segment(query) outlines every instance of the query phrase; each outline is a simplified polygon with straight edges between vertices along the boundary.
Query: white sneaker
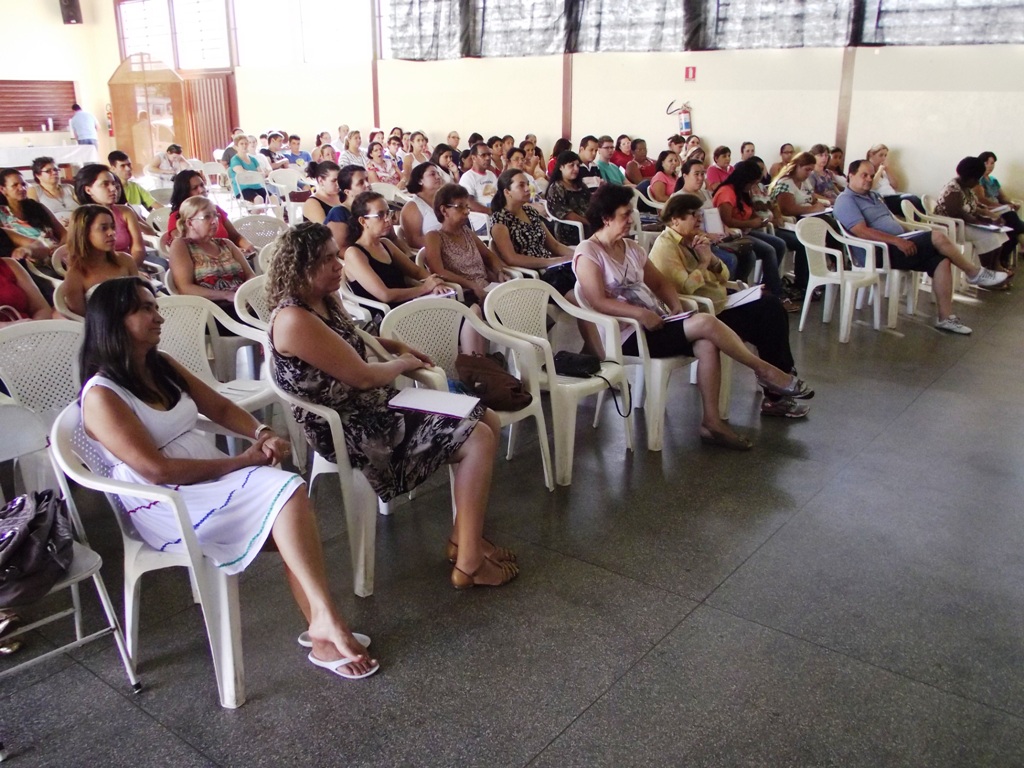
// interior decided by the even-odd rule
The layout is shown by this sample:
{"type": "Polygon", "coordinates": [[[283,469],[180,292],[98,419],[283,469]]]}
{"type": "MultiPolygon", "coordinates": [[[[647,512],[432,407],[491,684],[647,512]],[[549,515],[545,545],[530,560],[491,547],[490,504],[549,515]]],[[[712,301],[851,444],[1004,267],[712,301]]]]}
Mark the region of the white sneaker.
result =
{"type": "Polygon", "coordinates": [[[967,280],[969,284],[987,288],[995,287],[1003,283],[1008,277],[1007,273],[999,271],[999,272],[982,267],[974,277],[968,277],[967,280]]]}
{"type": "Polygon", "coordinates": [[[947,319],[937,321],[935,327],[940,330],[962,335],[968,335],[972,333],[972,329],[964,324],[956,315],[950,315],[947,319]]]}

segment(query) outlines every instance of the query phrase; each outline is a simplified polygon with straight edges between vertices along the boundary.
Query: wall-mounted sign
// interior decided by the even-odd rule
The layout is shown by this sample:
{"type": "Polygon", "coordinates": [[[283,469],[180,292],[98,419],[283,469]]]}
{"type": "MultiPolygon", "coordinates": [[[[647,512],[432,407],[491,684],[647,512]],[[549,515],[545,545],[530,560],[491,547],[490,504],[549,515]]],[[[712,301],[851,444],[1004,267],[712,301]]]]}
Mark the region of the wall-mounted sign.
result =
{"type": "Polygon", "coordinates": [[[689,66],[684,69],[684,76],[686,81],[696,81],[696,66],[689,66]]]}

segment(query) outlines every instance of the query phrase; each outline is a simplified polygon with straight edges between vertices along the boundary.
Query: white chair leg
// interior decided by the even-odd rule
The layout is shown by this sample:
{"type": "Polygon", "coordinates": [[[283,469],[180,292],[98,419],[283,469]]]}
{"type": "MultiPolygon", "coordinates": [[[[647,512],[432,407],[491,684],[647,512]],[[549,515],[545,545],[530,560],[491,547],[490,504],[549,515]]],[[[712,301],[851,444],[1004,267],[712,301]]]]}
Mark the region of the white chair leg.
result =
{"type": "Polygon", "coordinates": [[[127,644],[105,585],[99,573],[96,573],[92,578],[100,602],[109,625],[114,628],[113,636],[126,673],[135,692],[141,691],[141,684],[136,676],[134,663],[128,651],[127,644]]]}
{"type": "Polygon", "coordinates": [[[891,270],[887,279],[887,284],[889,287],[887,309],[887,327],[891,329],[896,329],[898,322],[898,316],[902,285],[902,277],[899,271],[895,270],[891,270]]]}
{"type": "Polygon", "coordinates": [[[720,352],[721,366],[720,364],[721,382],[719,400],[719,405],[720,417],[725,420],[728,420],[730,411],[732,375],[732,367],[733,359],[720,352]]]}
{"type": "MultiPolygon", "coordinates": [[[[880,285],[876,284],[875,289],[875,295],[876,299],[873,305],[873,325],[875,330],[878,331],[881,329],[881,305],[882,301],[880,285]]],[[[895,306],[898,306],[899,295],[897,290],[895,306]]],[[[893,305],[892,299],[888,304],[893,305]]]]}
{"type": "Polygon", "coordinates": [[[232,709],[240,707],[245,701],[245,677],[242,650],[238,582],[238,575],[226,576],[212,561],[204,557],[201,564],[202,573],[197,574],[203,599],[202,606],[211,648],[221,706],[232,709]]]}
{"type": "Polygon", "coordinates": [[[369,482],[361,472],[353,471],[350,497],[344,504],[349,537],[353,572],[354,591],[357,596],[366,597],[372,595],[374,580],[376,520],[378,497],[369,482]]]}
{"type": "Polygon", "coordinates": [[[664,422],[668,382],[671,372],[669,367],[657,364],[655,360],[651,373],[651,379],[648,383],[647,402],[645,408],[645,418],[648,434],[648,451],[661,451],[663,446],[664,422]]]}
{"type": "Polygon", "coordinates": [[[574,443],[578,402],[573,398],[554,395],[551,401],[555,448],[556,480],[558,485],[567,486],[571,484],[572,469],[574,452],[574,443]]]}
{"type": "Polygon", "coordinates": [[[193,571],[189,568],[189,576],[193,602],[196,604],[201,604],[201,596],[197,580],[193,571]]]}
{"type": "Polygon", "coordinates": [[[70,586],[72,598],[75,632],[77,641],[84,637],[82,623],[81,603],[79,589],[79,584],[75,583],[70,586]]]}
{"type": "Polygon", "coordinates": [[[314,452],[313,465],[310,472],[310,477],[308,483],[308,496],[312,497],[316,478],[321,474],[332,473],[337,474],[337,465],[327,461],[318,453],[314,452]]]}
{"type": "Polygon", "coordinates": [[[378,513],[383,516],[390,516],[392,513],[390,507],[390,503],[382,500],[378,499],[378,513]]]}
{"type": "Polygon", "coordinates": [[[125,568],[124,589],[125,639],[128,656],[132,661],[133,669],[137,664],[139,624],[140,579],[141,575],[131,572],[126,561],[125,568]]]}
{"type": "MultiPolygon", "coordinates": [[[[801,311],[800,320],[798,330],[800,333],[804,330],[806,322],[812,302],[812,296],[816,286],[813,282],[810,282],[805,293],[803,304],[801,311]]],[[[828,296],[826,287],[826,301],[828,296]]]]}
{"type": "Polygon", "coordinates": [[[855,292],[849,284],[844,284],[841,288],[841,301],[840,334],[839,339],[840,343],[848,343],[851,335],[853,314],[854,296],[855,292]]]}
{"type": "Polygon", "coordinates": [[[697,385],[698,371],[699,361],[695,360],[689,367],[690,385],[697,385]]]}
{"type": "Polygon", "coordinates": [[[832,315],[834,308],[836,292],[841,287],[833,283],[827,285],[825,289],[825,293],[823,301],[823,317],[822,322],[827,324],[831,322],[832,315]]]}
{"type": "Polygon", "coordinates": [[[549,491],[554,491],[555,484],[554,471],[543,413],[543,410],[538,406],[534,416],[538,433],[538,440],[541,453],[545,480],[545,484],[549,491]]]}
{"type": "Polygon", "coordinates": [[[517,423],[508,424],[508,439],[506,455],[506,460],[510,462],[513,457],[514,451],[515,436],[517,432],[517,423]]]}

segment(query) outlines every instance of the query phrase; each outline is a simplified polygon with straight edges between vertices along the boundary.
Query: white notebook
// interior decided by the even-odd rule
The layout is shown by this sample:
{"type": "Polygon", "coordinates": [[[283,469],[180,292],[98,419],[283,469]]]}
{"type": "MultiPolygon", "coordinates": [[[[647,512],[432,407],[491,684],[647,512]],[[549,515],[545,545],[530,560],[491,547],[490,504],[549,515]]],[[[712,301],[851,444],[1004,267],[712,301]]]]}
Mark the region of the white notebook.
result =
{"type": "Polygon", "coordinates": [[[389,401],[389,408],[413,410],[446,415],[458,418],[466,418],[479,402],[479,398],[475,397],[436,390],[419,388],[408,388],[402,390],[389,401]]]}
{"type": "Polygon", "coordinates": [[[763,285],[759,284],[729,295],[725,304],[724,309],[741,306],[761,298],[763,291],[763,285]]]}

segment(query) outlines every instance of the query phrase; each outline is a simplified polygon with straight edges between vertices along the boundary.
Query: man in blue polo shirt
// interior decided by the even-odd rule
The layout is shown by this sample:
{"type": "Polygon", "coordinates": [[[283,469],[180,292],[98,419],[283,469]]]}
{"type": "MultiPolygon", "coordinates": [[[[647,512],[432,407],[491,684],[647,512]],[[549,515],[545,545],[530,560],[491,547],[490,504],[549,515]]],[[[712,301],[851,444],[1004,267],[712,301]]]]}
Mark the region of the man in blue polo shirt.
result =
{"type": "MultiPolygon", "coordinates": [[[[871,190],[875,169],[868,160],[854,160],[849,167],[848,187],[836,198],[833,215],[846,231],[857,238],[887,243],[890,267],[900,270],[925,271],[932,279],[932,286],[938,313],[936,329],[966,335],[972,332],[952,311],[952,279],[950,262],[968,274],[968,283],[984,287],[993,287],[1007,280],[1007,273],[993,271],[973,264],[964,257],[957,246],[944,233],[937,231],[906,231],[889,210],[879,195],[871,190]]],[[[851,259],[862,265],[865,257],[864,249],[851,248],[851,259]]]]}

